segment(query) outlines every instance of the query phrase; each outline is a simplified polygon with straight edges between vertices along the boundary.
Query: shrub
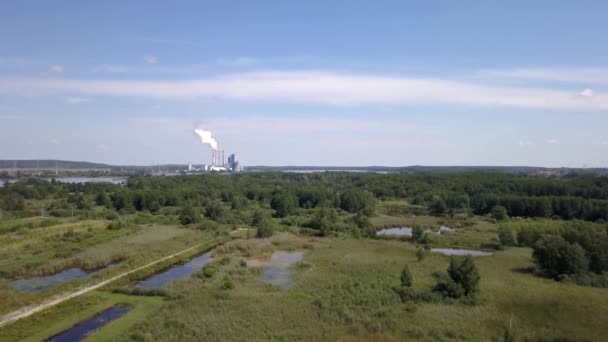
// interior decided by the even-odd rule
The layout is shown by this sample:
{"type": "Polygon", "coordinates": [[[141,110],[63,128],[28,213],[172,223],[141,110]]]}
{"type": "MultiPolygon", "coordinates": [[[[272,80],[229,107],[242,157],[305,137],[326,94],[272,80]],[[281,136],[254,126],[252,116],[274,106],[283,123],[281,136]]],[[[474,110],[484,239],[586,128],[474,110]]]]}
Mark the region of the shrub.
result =
{"type": "Polygon", "coordinates": [[[440,294],[443,297],[454,298],[458,298],[462,297],[465,293],[465,291],[463,287],[448,276],[444,274],[444,275],[439,278],[439,280],[433,289],[433,292],[440,294]]]}
{"type": "Polygon", "coordinates": [[[264,211],[258,210],[254,215],[252,225],[257,228],[256,237],[261,238],[271,237],[274,233],[274,224],[272,220],[264,211]]]}
{"type": "Polygon", "coordinates": [[[420,262],[424,260],[428,254],[429,253],[428,250],[427,250],[423,248],[418,248],[416,252],[417,261],[420,262]]]}
{"type": "Polygon", "coordinates": [[[517,242],[515,236],[515,235],[512,229],[504,225],[500,225],[498,229],[498,234],[500,242],[503,246],[517,246],[517,242]]]}
{"type": "Polygon", "coordinates": [[[191,224],[198,222],[200,218],[198,214],[194,208],[190,206],[184,206],[179,216],[179,220],[182,225],[186,225],[191,224]]]}
{"type": "Polygon", "coordinates": [[[504,220],[508,218],[507,210],[504,206],[496,205],[491,209],[490,214],[492,217],[498,221],[500,221],[504,220]]]}
{"type": "Polygon", "coordinates": [[[588,263],[584,250],[578,243],[569,243],[560,236],[556,235],[546,235],[535,244],[533,250],[533,257],[537,265],[550,277],[557,279],[559,275],[565,274],[570,275],[583,273],[587,271],[588,263]]]}
{"type": "Polygon", "coordinates": [[[222,285],[222,289],[227,290],[233,289],[234,287],[234,283],[233,283],[231,278],[229,277],[225,277],[223,280],[222,285]]]}
{"type": "Polygon", "coordinates": [[[412,229],[412,239],[416,241],[421,241],[425,233],[424,229],[421,227],[417,226],[412,229]]]}
{"type": "Polygon", "coordinates": [[[217,271],[217,268],[213,265],[207,265],[196,275],[200,277],[198,278],[201,278],[201,276],[205,278],[212,278],[217,271]]]}
{"type": "Polygon", "coordinates": [[[476,293],[479,288],[479,284],[480,276],[477,268],[471,256],[466,256],[463,258],[457,258],[453,256],[450,259],[450,265],[448,269],[448,274],[452,280],[461,286],[464,290],[465,295],[470,295],[476,293]]]}
{"type": "Polygon", "coordinates": [[[411,287],[413,282],[413,276],[412,276],[408,266],[406,265],[401,272],[400,279],[401,287],[411,287]]]}

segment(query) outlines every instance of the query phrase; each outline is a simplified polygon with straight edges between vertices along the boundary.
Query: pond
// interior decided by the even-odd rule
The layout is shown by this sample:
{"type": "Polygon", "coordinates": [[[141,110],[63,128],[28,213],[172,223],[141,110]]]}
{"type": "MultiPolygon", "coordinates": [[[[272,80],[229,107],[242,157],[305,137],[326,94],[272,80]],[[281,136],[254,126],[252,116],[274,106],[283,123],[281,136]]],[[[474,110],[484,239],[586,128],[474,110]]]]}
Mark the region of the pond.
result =
{"type": "Polygon", "coordinates": [[[291,252],[277,251],[272,254],[269,264],[265,266],[264,272],[262,276],[262,280],[268,283],[278,286],[284,291],[291,287],[293,283],[292,266],[297,262],[301,261],[304,252],[291,252]]]}
{"type": "Polygon", "coordinates": [[[211,259],[211,251],[210,251],[192,259],[184,264],[173,266],[162,272],[151,276],[135,285],[134,288],[145,289],[158,289],[175,280],[189,277],[208,263],[211,259]]]}
{"type": "Polygon", "coordinates": [[[376,232],[377,237],[378,236],[412,236],[412,228],[410,227],[399,227],[395,228],[388,228],[382,229],[376,232]]]}
{"type": "Polygon", "coordinates": [[[431,252],[439,253],[450,256],[452,255],[459,256],[467,255],[476,256],[489,256],[493,254],[489,252],[480,251],[476,250],[453,249],[432,248],[431,247],[431,252]]]}
{"type": "Polygon", "coordinates": [[[88,278],[89,277],[108,268],[117,266],[119,263],[109,265],[106,267],[93,272],[88,272],[80,268],[70,268],[52,275],[20,279],[15,280],[11,282],[11,286],[17,291],[30,293],[33,292],[43,291],[72,280],[88,278]]]}
{"type": "Polygon", "coordinates": [[[82,322],[63,332],[50,338],[48,341],[57,342],[68,342],[81,341],[87,337],[90,333],[123,316],[131,310],[131,306],[122,305],[112,307],[106,310],[83,322],[82,322]]]}

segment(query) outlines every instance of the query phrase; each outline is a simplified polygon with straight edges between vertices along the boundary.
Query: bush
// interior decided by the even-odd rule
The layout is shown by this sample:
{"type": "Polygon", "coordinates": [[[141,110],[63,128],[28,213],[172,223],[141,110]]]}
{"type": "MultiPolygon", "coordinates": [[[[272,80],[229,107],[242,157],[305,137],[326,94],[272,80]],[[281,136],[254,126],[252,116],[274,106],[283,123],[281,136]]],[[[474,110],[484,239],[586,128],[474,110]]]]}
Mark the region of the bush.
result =
{"type": "Polygon", "coordinates": [[[227,290],[233,289],[235,287],[233,281],[232,283],[232,279],[229,277],[225,277],[223,280],[222,285],[222,289],[227,290]]]}
{"type": "Polygon", "coordinates": [[[182,225],[186,225],[196,223],[199,221],[200,217],[194,208],[190,206],[184,206],[179,216],[179,220],[182,225]]]}
{"type": "Polygon", "coordinates": [[[400,278],[401,287],[411,287],[413,282],[413,276],[412,276],[408,266],[406,264],[403,269],[401,273],[400,278]]]}
{"type": "Polygon", "coordinates": [[[428,250],[427,250],[423,248],[418,248],[416,252],[417,261],[420,262],[424,260],[428,254],[429,253],[428,250]]]}
{"type": "Polygon", "coordinates": [[[469,297],[478,292],[480,276],[471,256],[466,256],[461,258],[452,256],[450,259],[450,264],[448,268],[447,274],[441,273],[434,275],[437,277],[438,281],[432,291],[448,298],[460,298],[464,296],[469,297]]]}
{"type": "Polygon", "coordinates": [[[504,225],[500,225],[498,229],[498,234],[500,242],[503,246],[517,246],[517,241],[515,237],[515,235],[512,229],[504,225]]]}
{"type": "Polygon", "coordinates": [[[205,278],[212,278],[215,274],[217,272],[217,268],[213,265],[207,265],[196,275],[200,278],[204,277],[205,278]]]}
{"type": "Polygon", "coordinates": [[[417,226],[412,229],[412,239],[419,242],[421,241],[425,233],[424,229],[421,227],[417,226]]]}
{"type": "Polygon", "coordinates": [[[500,221],[504,220],[508,218],[507,210],[504,206],[496,205],[491,209],[490,214],[495,220],[500,221]]]}
{"type": "Polygon", "coordinates": [[[588,267],[588,262],[583,249],[578,243],[569,243],[560,236],[556,235],[546,235],[539,240],[534,246],[533,251],[533,257],[537,265],[550,277],[557,279],[560,275],[565,274],[569,275],[580,274],[586,272],[588,267]]]}
{"type": "Polygon", "coordinates": [[[455,298],[460,298],[465,295],[465,291],[463,287],[447,276],[441,278],[433,288],[433,292],[440,294],[442,297],[455,298]]]}
{"type": "Polygon", "coordinates": [[[274,223],[270,217],[264,212],[258,209],[254,215],[252,225],[257,228],[256,235],[257,238],[264,238],[272,236],[274,233],[274,223]]]}
{"type": "Polygon", "coordinates": [[[453,256],[450,259],[450,265],[448,269],[448,274],[452,280],[463,287],[465,295],[470,295],[478,292],[480,276],[477,268],[471,256],[466,256],[463,258],[457,258],[453,256]]]}

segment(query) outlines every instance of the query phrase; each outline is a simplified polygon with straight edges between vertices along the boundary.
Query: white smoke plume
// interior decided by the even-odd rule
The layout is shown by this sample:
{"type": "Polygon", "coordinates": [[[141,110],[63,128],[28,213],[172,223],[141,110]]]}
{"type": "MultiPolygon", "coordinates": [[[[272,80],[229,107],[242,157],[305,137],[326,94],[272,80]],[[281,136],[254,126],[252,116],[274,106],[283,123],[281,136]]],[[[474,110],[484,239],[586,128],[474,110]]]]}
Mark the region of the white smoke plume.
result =
{"type": "Polygon", "coordinates": [[[208,144],[213,150],[217,150],[218,145],[216,140],[212,137],[212,132],[198,128],[194,130],[195,134],[200,137],[202,143],[204,144],[208,144]]]}

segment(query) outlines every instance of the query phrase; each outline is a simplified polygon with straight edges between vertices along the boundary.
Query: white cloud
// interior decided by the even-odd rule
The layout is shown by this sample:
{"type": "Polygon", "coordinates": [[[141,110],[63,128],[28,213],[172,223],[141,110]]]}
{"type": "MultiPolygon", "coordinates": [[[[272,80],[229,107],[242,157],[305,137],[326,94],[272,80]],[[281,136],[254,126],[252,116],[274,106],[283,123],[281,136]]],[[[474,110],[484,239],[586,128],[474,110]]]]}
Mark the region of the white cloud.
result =
{"type": "Polygon", "coordinates": [[[58,139],[56,138],[52,138],[47,141],[51,144],[56,145],[60,143],[58,139]]]}
{"type": "Polygon", "coordinates": [[[149,64],[153,65],[158,63],[158,58],[156,56],[150,55],[148,55],[144,57],[144,60],[149,64]]]}
{"type": "Polygon", "coordinates": [[[608,141],[603,141],[602,140],[601,145],[608,145],[608,141]]]}
{"type": "Polygon", "coordinates": [[[548,145],[549,144],[558,145],[560,144],[560,141],[556,139],[551,139],[547,140],[548,145]]]}
{"type": "Polygon", "coordinates": [[[480,72],[480,76],[497,78],[498,77],[515,79],[530,80],[535,80],[554,81],[575,83],[596,84],[608,84],[608,68],[515,68],[511,69],[485,70],[480,72]]]}
{"type": "Polygon", "coordinates": [[[54,65],[49,68],[49,72],[54,73],[58,73],[56,74],[63,73],[64,69],[63,66],[58,65],[54,65]]]}
{"type": "Polygon", "coordinates": [[[97,145],[97,149],[101,151],[108,151],[109,149],[109,147],[105,144],[102,143],[97,145]]]}
{"type": "Polygon", "coordinates": [[[593,95],[593,90],[589,88],[587,88],[582,91],[581,91],[579,95],[583,97],[592,97],[593,95]]]}
{"type": "Polygon", "coordinates": [[[415,104],[517,107],[522,108],[553,109],[608,110],[608,96],[603,94],[594,96],[582,102],[579,97],[573,97],[571,91],[534,88],[502,87],[450,80],[417,78],[395,77],[313,71],[262,71],[255,72],[228,74],[207,78],[188,80],[83,80],[32,78],[10,78],[0,79],[0,93],[9,93],[31,95],[54,93],[70,93],[86,95],[96,95],[142,97],[162,99],[192,99],[203,98],[237,100],[312,103],[336,105],[383,104],[415,104]]]}
{"type": "Polygon", "coordinates": [[[67,99],[66,97],[66,102],[70,104],[76,104],[86,102],[90,101],[89,100],[88,98],[76,97],[68,97],[67,99]]]}
{"type": "Polygon", "coordinates": [[[518,143],[521,148],[522,148],[533,145],[534,143],[530,141],[528,141],[520,140],[518,143]]]}

